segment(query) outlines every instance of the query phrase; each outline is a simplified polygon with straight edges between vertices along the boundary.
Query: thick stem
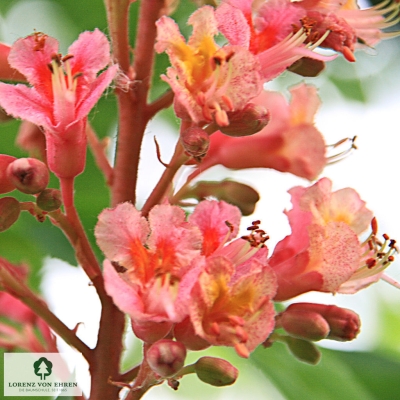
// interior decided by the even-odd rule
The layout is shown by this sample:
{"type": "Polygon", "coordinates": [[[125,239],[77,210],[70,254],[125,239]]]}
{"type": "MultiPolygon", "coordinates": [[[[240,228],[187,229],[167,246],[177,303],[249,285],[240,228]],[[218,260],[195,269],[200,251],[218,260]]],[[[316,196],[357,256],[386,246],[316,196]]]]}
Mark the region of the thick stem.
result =
{"type": "MultiPolygon", "coordinates": [[[[154,46],[156,35],[156,28],[155,23],[164,5],[164,0],[143,0],[141,3],[138,24],[137,37],[135,47],[135,58],[133,67],[135,78],[128,91],[117,90],[118,102],[120,114],[118,140],[114,173],[114,181],[112,189],[112,206],[122,202],[127,201],[136,202],[136,186],[140,152],[143,135],[149,119],[146,115],[147,105],[146,103],[152,74],[154,58],[154,46]]],[[[126,73],[129,77],[129,68],[126,73]]]]}
{"type": "Polygon", "coordinates": [[[109,400],[117,400],[120,388],[109,382],[118,380],[120,359],[123,350],[122,339],[125,323],[125,318],[123,313],[119,311],[113,303],[111,298],[104,292],[100,297],[101,298],[102,308],[97,346],[94,351],[94,357],[93,361],[90,365],[91,379],[91,392],[90,399],[96,400],[100,399],[109,400]]]}

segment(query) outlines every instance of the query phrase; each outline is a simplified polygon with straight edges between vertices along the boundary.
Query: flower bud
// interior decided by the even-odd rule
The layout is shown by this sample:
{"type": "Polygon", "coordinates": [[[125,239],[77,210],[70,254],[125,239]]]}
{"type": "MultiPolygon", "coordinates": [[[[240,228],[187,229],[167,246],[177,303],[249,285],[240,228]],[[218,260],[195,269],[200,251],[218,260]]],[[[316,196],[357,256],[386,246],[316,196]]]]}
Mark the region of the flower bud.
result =
{"type": "Polygon", "coordinates": [[[261,130],[269,123],[270,117],[269,111],[264,107],[249,102],[242,110],[234,112],[228,113],[229,125],[219,127],[219,130],[223,133],[229,136],[237,137],[253,135],[261,130]]]}
{"type": "Polygon", "coordinates": [[[148,350],[146,354],[146,359],[151,369],[156,373],[162,377],[171,377],[183,368],[186,356],[186,347],[180,342],[167,339],[163,339],[154,343],[148,350]]]}
{"type": "Polygon", "coordinates": [[[195,371],[197,375],[200,380],[213,386],[218,386],[218,387],[231,385],[235,382],[238,376],[238,369],[231,364],[227,361],[223,359],[212,357],[206,356],[200,358],[195,364],[195,371]]]}
{"type": "Polygon", "coordinates": [[[62,203],[62,198],[61,193],[58,189],[48,188],[50,189],[46,189],[39,194],[36,200],[36,202],[39,208],[40,208],[44,211],[50,212],[59,209],[62,203]]]}
{"type": "Polygon", "coordinates": [[[11,227],[17,220],[19,216],[20,212],[20,203],[15,198],[9,197],[5,197],[0,199],[0,232],[4,231],[11,227]]]}
{"type": "Polygon", "coordinates": [[[326,338],[330,331],[330,327],[327,321],[319,314],[315,312],[302,310],[287,310],[281,314],[279,320],[284,330],[292,336],[303,339],[314,341],[318,341],[326,338]]]}
{"type": "Polygon", "coordinates": [[[15,186],[19,190],[24,193],[31,194],[35,194],[39,193],[45,189],[49,182],[49,172],[47,166],[42,162],[33,158],[22,158],[16,160],[9,165],[7,169],[7,175],[9,179],[15,186]]]}
{"type": "Polygon", "coordinates": [[[180,139],[185,151],[197,161],[201,161],[201,160],[206,154],[208,150],[209,146],[209,137],[206,131],[198,127],[192,127],[185,130],[181,135],[180,139]]]}
{"type": "Polygon", "coordinates": [[[16,158],[8,155],[2,154],[0,154],[0,194],[8,193],[9,192],[15,189],[15,186],[9,179],[6,172],[9,164],[16,160],[16,158]]]}
{"type": "Polygon", "coordinates": [[[313,343],[309,341],[288,336],[284,338],[284,341],[287,345],[291,353],[299,360],[307,363],[312,365],[316,365],[320,360],[321,354],[317,347],[313,343]]]}
{"type": "Polygon", "coordinates": [[[351,341],[359,334],[361,322],[358,315],[354,311],[347,309],[338,307],[334,305],[328,305],[309,303],[297,303],[289,306],[287,310],[294,311],[299,311],[299,310],[318,313],[326,320],[330,328],[330,332],[326,338],[328,339],[340,341],[351,341]]]}
{"type": "Polygon", "coordinates": [[[238,207],[244,216],[250,215],[254,212],[256,204],[260,198],[258,192],[251,187],[245,184],[230,180],[225,180],[221,182],[209,181],[201,181],[192,187],[188,188],[186,192],[181,194],[183,198],[195,198],[200,201],[210,196],[212,196],[225,201],[238,207]]]}

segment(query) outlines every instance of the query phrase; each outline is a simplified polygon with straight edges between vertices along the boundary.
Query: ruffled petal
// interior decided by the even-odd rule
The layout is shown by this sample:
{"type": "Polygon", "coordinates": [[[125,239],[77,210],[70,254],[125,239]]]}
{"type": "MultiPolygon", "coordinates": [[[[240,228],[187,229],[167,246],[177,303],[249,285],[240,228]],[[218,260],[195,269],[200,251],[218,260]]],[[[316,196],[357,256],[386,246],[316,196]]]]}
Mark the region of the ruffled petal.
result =
{"type": "Polygon", "coordinates": [[[3,83],[0,83],[0,105],[4,108],[6,112],[14,117],[29,121],[39,126],[43,126],[45,128],[50,128],[54,125],[52,123],[51,104],[47,103],[47,98],[43,97],[34,89],[21,84],[15,85],[11,85],[3,83]]]}
{"type": "Polygon", "coordinates": [[[120,263],[123,267],[128,269],[133,266],[133,254],[144,250],[143,246],[150,232],[148,224],[145,218],[141,216],[140,212],[136,210],[131,203],[121,203],[116,208],[103,210],[99,217],[98,223],[95,228],[95,234],[98,244],[108,259],[120,263]]]}

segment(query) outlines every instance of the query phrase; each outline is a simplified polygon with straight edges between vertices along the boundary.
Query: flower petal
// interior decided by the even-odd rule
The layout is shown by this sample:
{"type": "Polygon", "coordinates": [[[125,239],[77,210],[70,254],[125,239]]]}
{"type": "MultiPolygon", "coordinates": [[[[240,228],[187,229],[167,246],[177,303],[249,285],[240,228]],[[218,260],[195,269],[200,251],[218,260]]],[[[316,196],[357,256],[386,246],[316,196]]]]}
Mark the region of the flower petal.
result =
{"type": "Polygon", "coordinates": [[[5,110],[9,114],[16,118],[20,118],[46,128],[52,127],[51,105],[47,103],[46,98],[42,97],[34,88],[30,88],[21,84],[15,85],[11,85],[3,83],[0,83],[0,104],[5,110]]]}
{"type": "Polygon", "coordinates": [[[77,73],[82,73],[88,83],[90,83],[95,79],[97,72],[106,67],[110,61],[110,46],[107,37],[97,27],[93,32],[87,31],[81,33],[77,40],[68,48],[68,53],[74,56],[70,59],[70,63],[73,76],[77,73]]]}
{"type": "Polygon", "coordinates": [[[96,103],[99,99],[104,91],[110,84],[114,78],[116,74],[118,69],[118,65],[113,65],[97,77],[97,79],[91,84],[90,89],[86,95],[79,103],[77,106],[76,115],[76,119],[79,120],[87,116],[96,103]]]}
{"type": "Polygon", "coordinates": [[[132,266],[132,252],[134,248],[141,247],[145,242],[150,231],[148,224],[145,218],[141,216],[140,212],[136,210],[132,204],[127,202],[118,205],[116,208],[103,210],[99,216],[99,220],[95,228],[95,234],[98,244],[108,259],[120,263],[123,267],[128,268],[132,266]]]}
{"type": "Polygon", "coordinates": [[[235,206],[233,206],[223,201],[204,201],[199,203],[189,218],[189,222],[198,226],[203,235],[203,254],[208,255],[212,253],[222,244],[229,240],[233,239],[237,234],[241,216],[240,210],[235,206]]]}
{"type": "Polygon", "coordinates": [[[43,96],[52,101],[52,85],[51,72],[47,65],[51,62],[53,54],[58,54],[58,40],[40,33],[36,33],[25,38],[18,39],[12,46],[8,59],[11,66],[26,76],[29,83],[34,86],[38,93],[43,96]]]}

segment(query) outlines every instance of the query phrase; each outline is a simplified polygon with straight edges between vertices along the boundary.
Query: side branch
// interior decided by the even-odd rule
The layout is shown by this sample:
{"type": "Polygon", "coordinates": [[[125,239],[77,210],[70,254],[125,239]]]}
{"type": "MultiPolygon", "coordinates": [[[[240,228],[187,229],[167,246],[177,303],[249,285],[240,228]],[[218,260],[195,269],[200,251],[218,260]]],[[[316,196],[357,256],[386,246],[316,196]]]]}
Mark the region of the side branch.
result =
{"type": "Polygon", "coordinates": [[[70,345],[80,351],[87,361],[90,363],[93,358],[93,350],[91,349],[77,337],[74,331],[70,329],[55,315],[51,312],[45,303],[22,282],[15,277],[4,268],[0,269],[0,280],[2,284],[11,294],[19,299],[33,311],[37,315],[43,319],[52,329],[70,345]]]}

